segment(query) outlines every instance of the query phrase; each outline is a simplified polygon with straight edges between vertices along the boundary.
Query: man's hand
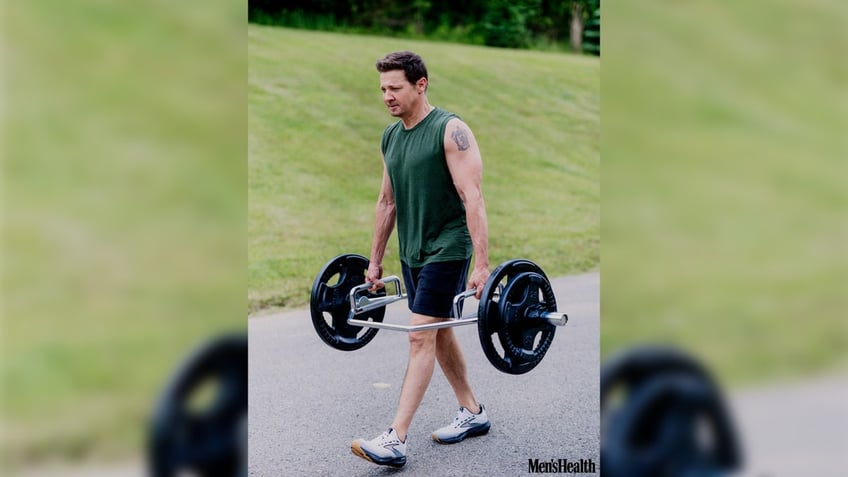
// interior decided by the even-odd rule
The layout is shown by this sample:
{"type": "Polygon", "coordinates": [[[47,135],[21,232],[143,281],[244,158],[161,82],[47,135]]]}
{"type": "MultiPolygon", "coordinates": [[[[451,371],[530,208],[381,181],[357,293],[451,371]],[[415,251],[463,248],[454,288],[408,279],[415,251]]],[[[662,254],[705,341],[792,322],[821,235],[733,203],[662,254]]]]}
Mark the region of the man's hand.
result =
{"type": "Polygon", "coordinates": [[[475,267],[468,282],[468,289],[472,289],[476,288],[476,292],[475,297],[479,300],[481,296],[483,290],[486,284],[490,274],[488,267],[475,267]]]}
{"type": "Polygon", "coordinates": [[[385,286],[381,279],[383,273],[383,269],[382,265],[375,264],[373,261],[371,261],[365,277],[366,281],[372,284],[372,287],[368,288],[370,292],[374,292],[379,289],[385,286]]]}

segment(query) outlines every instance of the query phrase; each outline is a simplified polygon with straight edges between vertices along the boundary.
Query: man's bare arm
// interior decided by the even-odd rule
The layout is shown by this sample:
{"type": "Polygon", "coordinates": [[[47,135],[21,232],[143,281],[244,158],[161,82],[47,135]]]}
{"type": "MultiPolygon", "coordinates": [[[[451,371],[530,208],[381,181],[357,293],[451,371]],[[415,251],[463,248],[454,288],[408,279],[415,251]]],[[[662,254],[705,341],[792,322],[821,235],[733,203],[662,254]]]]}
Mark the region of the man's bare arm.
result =
{"type": "Polygon", "coordinates": [[[466,208],[466,219],[474,250],[474,267],[467,287],[477,289],[478,300],[489,276],[488,243],[488,230],[485,204],[482,192],[482,160],[478,145],[473,134],[466,124],[457,117],[449,121],[445,130],[444,146],[447,164],[457,191],[466,208]]]}
{"type": "Polygon", "coordinates": [[[372,243],[369,268],[366,274],[366,280],[375,284],[375,286],[372,290],[383,286],[381,279],[383,270],[382,263],[387,243],[395,225],[396,215],[396,209],[393,191],[383,157],[383,173],[381,189],[378,198],[375,209],[375,229],[372,243]]]}

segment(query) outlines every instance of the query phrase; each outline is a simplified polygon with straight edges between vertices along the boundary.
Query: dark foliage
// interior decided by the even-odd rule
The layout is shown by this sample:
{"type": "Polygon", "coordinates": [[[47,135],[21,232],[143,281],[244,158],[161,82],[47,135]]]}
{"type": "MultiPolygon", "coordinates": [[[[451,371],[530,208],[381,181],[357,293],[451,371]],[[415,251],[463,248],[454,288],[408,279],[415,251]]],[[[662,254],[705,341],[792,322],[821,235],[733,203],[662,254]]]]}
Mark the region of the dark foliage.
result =
{"type": "Polygon", "coordinates": [[[580,22],[586,25],[583,37],[587,45],[583,51],[599,54],[600,30],[600,0],[465,0],[461,1],[437,0],[398,1],[394,0],[285,0],[248,0],[249,22],[302,28],[364,32],[382,34],[419,36],[502,47],[525,48],[539,42],[560,43],[567,41],[575,4],[580,4],[580,22]]]}

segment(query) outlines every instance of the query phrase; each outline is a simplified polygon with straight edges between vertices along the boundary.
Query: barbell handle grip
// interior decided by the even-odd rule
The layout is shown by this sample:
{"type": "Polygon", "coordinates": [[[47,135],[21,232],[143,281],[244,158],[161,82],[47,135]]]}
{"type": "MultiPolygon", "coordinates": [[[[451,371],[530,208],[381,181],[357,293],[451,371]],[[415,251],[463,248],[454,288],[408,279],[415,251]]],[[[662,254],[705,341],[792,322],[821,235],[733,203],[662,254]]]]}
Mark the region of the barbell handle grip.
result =
{"type": "Polygon", "coordinates": [[[453,300],[453,315],[454,319],[468,319],[476,317],[476,313],[471,314],[464,317],[461,316],[461,309],[460,305],[467,297],[475,296],[477,292],[476,288],[474,289],[470,289],[456,295],[453,300]]]}
{"type": "Polygon", "coordinates": [[[360,314],[366,311],[384,306],[395,301],[401,300],[406,297],[402,291],[400,280],[397,276],[389,276],[382,279],[384,285],[383,289],[387,289],[385,285],[391,283],[395,283],[395,294],[370,301],[363,306],[359,306],[356,299],[356,295],[361,292],[367,290],[373,286],[373,282],[366,282],[351,289],[349,293],[350,308],[352,315],[360,314]]]}

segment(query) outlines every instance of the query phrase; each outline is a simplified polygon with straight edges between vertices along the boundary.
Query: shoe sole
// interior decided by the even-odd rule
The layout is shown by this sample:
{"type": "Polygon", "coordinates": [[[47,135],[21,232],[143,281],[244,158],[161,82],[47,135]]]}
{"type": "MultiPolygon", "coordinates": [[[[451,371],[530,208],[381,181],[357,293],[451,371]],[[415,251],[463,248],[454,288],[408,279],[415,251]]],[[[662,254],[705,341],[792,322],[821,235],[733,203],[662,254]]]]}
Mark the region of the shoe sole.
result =
{"type": "Polygon", "coordinates": [[[435,442],[442,444],[450,444],[457,443],[469,437],[473,437],[487,434],[489,431],[491,426],[489,422],[484,426],[480,426],[479,428],[471,429],[463,433],[451,438],[445,438],[441,439],[434,434],[430,435],[435,442]]]}
{"type": "Polygon", "coordinates": [[[361,448],[358,442],[353,442],[351,449],[352,453],[357,456],[374,464],[381,465],[387,465],[393,467],[399,468],[404,466],[406,462],[406,457],[391,459],[384,459],[369,453],[365,450],[361,448]]]}

